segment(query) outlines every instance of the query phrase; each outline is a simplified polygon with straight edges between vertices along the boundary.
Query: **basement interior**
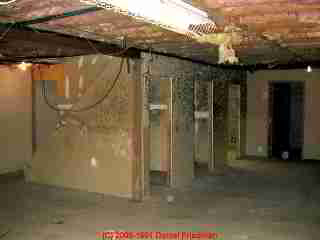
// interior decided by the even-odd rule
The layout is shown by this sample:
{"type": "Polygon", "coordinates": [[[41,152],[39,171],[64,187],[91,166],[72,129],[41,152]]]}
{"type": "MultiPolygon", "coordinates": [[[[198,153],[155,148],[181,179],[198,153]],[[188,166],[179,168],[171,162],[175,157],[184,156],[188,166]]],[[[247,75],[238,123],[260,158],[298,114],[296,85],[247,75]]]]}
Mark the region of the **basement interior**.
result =
{"type": "Polygon", "coordinates": [[[172,239],[265,240],[318,240],[320,231],[320,110],[320,0],[314,0],[42,0],[0,0],[0,240],[172,239]]]}

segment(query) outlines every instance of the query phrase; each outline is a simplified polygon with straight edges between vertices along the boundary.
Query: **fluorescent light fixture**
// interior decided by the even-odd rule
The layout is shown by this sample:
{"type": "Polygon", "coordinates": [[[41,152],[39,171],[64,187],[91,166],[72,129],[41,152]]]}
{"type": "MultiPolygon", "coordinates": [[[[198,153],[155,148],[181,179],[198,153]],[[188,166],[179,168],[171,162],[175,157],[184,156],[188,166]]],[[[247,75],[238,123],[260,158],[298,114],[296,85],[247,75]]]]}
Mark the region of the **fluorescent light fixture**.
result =
{"type": "Polygon", "coordinates": [[[159,26],[176,32],[194,37],[200,36],[203,34],[215,32],[216,24],[209,18],[207,13],[181,0],[105,0],[84,0],[83,2],[96,5],[107,9],[111,9],[118,12],[159,26]]]}
{"type": "Polygon", "coordinates": [[[307,72],[310,73],[312,72],[312,67],[309,65],[307,68],[307,72]]]}

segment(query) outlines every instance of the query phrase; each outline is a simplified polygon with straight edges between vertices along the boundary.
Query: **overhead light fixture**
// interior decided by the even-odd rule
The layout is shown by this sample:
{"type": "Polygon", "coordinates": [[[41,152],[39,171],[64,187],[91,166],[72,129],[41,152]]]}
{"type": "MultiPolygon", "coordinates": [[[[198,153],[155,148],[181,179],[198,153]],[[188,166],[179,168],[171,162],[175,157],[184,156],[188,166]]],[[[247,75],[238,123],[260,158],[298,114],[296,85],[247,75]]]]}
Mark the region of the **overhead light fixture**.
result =
{"type": "Polygon", "coordinates": [[[312,72],[312,67],[309,65],[307,68],[307,72],[310,73],[312,72]]]}
{"type": "Polygon", "coordinates": [[[23,63],[21,63],[18,65],[19,69],[23,70],[21,71],[26,71],[28,67],[29,67],[33,64],[29,63],[21,62],[23,63]]]}
{"type": "Polygon", "coordinates": [[[135,18],[144,21],[154,24],[166,29],[186,35],[190,37],[198,37],[204,34],[213,33],[216,28],[216,24],[209,18],[207,13],[181,0],[139,0],[135,1],[129,0],[81,0],[88,4],[93,4],[106,9],[115,11],[135,18]]]}

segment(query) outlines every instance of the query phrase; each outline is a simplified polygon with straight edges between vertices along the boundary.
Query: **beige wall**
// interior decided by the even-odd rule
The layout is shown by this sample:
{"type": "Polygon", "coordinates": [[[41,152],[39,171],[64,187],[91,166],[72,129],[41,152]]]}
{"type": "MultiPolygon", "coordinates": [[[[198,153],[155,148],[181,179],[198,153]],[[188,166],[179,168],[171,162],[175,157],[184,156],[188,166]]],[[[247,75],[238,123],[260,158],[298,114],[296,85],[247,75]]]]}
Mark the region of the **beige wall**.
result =
{"type": "Polygon", "coordinates": [[[0,133],[0,150],[1,154],[0,165],[0,174],[11,172],[23,169],[26,163],[31,160],[32,150],[32,116],[31,105],[32,101],[31,98],[32,84],[30,71],[23,71],[14,66],[10,67],[0,66],[0,122],[1,126],[0,133]]]}
{"type": "MultiPolygon", "coordinates": [[[[42,81],[33,81],[34,89],[34,102],[33,106],[34,116],[34,145],[36,150],[38,145],[45,141],[51,133],[55,130],[58,118],[58,114],[54,111],[46,104],[42,95],[42,81]]],[[[48,92],[52,94],[56,93],[55,88],[56,90],[56,81],[47,81],[48,92]]]]}
{"type": "Polygon", "coordinates": [[[248,74],[247,83],[247,155],[267,156],[267,140],[268,132],[267,128],[268,112],[268,81],[305,81],[305,105],[304,128],[304,138],[303,153],[304,159],[320,159],[320,128],[318,124],[320,121],[320,112],[318,108],[320,101],[320,70],[314,69],[312,73],[308,73],[302,69],[300,70],[290,70],[268,71],[258,71],[253,74],[248,74]]]}
{"type": "MultiPolygon", "coordinates": [[[[72,114],[73,118],[78,119],[87,126],[88,132],[83,134],[79,127],[69,124],[58,131],[54,130],[49,133],[46,138],[38,142],[37,150],[32,161],[30,180],[35,182],[66,187],[81,189],[86,191],[103,193],[126,197],[133,197],[133,155],[136,151],[129,148],[135,140],[131,130],[135,128],[133,117],[134,113],[129,109],[132,101],[132,95],[131,91],[133,87],[130,75],[127,72],[126,64],[124,64],[123,70],[115,87],[108,98],[100,105],[88,111],[72,114]]],[[[103,96],[111,84],[119,70],[120,59],[106,56],[90,56],[82,58],[75,58],[64,65],[65,76],[70,79],[71,98],[70,102],[76,103],[76,108],[82,108],[95,102],[103,96]],[[84,82],[85,94],[77,99],[79,92],[79,81],[81,77],[84,82]]],[[[48,107],[38,102],[38,120],[43,123],[37,125],[43,128],[46,124],[51,130],[53,125],[44,114],[48,113],[48,107]]],[[[52,97],[50,101],[58,101],[58,97],[52,97]]],[[[65,98],[62,102],[69,102],[65,98]]],[[[42,78],[47,77],[43,73],[42,78]]]]}

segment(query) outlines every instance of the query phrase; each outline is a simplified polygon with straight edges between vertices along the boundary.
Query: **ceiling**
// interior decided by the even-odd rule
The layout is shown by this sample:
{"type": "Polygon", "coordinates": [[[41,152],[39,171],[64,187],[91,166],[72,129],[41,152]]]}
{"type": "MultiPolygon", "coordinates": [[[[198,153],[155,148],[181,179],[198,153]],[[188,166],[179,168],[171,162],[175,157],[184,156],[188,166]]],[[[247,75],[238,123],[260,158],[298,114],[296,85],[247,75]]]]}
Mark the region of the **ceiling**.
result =
{"type": "MultiPolygon", "coordinates": [[[[160,28],[108,10],[95,9],[79,0],[17,0],[13,3],[8,5],[0,5],[0,57],[0,61],[44,57],[70,56],[93,53],[91,51],[117,52],[125,35],[128,47],[132,47],[131,54],[135,54],[133,49],[138,50],[152,51],[211,64],[216,64],[218,60],[218,46],[214,41],[202,42],[160,28]],[[99,45],[94,40],[105,43],[99,45]],[[22,22],[22,21],[36,20],[31,22],[22,22]],[[66,35],[59,35],[55,33],[61,33],[66,35]]],[[[301,62],[316,63],[320,62],[320,0],[192,0],[193,5],[206,10],[218,26],[217,34],[222,33],[226,26],[232,26],[237,32],[237,41],[234,41],[233,46],[241,65],[264,64],[270,65],[287,64],[301,62]]]]}

